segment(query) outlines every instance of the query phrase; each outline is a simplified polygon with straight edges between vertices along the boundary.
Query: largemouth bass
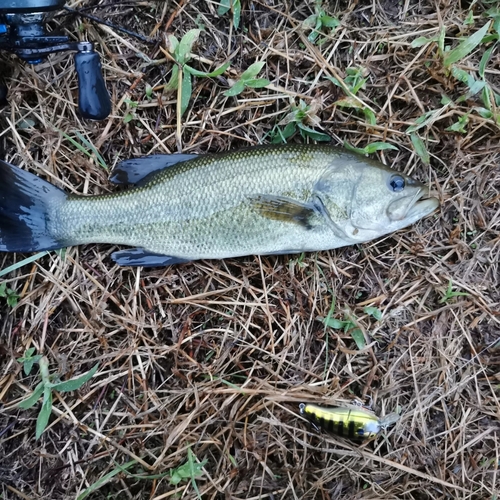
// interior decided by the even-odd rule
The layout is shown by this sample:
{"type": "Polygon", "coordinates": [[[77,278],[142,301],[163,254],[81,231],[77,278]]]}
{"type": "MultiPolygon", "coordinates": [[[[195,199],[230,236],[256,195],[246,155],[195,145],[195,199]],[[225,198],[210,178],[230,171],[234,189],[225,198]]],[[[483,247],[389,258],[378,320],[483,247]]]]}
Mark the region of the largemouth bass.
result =
{"type": "Polygon", "coordinates": [[[77,196],[68,194],[37,176],[4,162],[0,162],[0,252],[29,252],[90,243],[109,243],[135,247],[113,253],[112,258],[120,265],[158,266],[200,259],[218,259],[249,255],[283,254],[325,250],[368,241],[407,226],[434,211],[439,204],[423,184],[378,162],[332,146],[291,144],[280,146],[263,146],[219,154],[197,155],[163,155],[122,162],[112,178],[116,182],[136,183],[135,187],[118,193],[95,196],[77,196]]]}

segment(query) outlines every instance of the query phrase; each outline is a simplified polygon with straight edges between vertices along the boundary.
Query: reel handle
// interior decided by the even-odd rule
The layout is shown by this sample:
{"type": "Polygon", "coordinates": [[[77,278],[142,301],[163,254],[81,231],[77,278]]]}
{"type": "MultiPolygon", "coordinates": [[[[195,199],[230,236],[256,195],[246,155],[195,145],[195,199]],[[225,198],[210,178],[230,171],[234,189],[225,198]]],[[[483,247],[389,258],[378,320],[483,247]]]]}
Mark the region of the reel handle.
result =
{"type": "Polygon", "coordinates": [[[104,82],[99,54],[93,50],[92,44],[88,42],[83,42],[78,44],[78,51],[75,55],[75,68],[77,73],[79,86],[79,113],[84,118],[95,120],[103,120],[111,113],[111,101],[104,82]]]}

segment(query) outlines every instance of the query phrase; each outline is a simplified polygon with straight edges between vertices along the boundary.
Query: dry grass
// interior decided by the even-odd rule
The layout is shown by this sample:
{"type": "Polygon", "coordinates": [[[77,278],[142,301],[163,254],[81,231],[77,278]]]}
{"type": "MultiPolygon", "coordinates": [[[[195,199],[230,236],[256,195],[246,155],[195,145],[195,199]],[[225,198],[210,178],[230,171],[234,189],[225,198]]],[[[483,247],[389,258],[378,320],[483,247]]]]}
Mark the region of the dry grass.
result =
{"type": "MultiPolygon", "coordinates": [[[[154,270],[119,268],[110,261],[111,246],[97,245],[68,249],[64,258],[51,254],[3,278],[22,298],[13,310],[0,298],[0,498],[73,498],[119,466],[134,459],[138,464],[116,475],[88,498],[197,498],[190,481],[172,487],[164,474],[186,462],[189,446],[199,461],[208,459],[197,485],[205,499],[446,499],[495,499],[500,494],[500,333],[500,128],[473,111],[465,135],[444,130],[479,103],[479,95],[448,109],[436,122],[419,131],[431,154],[431,166],[424,167],[405,132],[424,112],[439,108],[442,92],[455,100],[468,89],[443,72],[435,44],[411,49],[410,42],[419,35],[432,36],[445,25],[448,45],[482,27],[489,3],[449,0],[387,0],[331,1],[327,9],[343,22],[321,47],[308,43],[300,23],[314,11],[313,2],[243,1],[242,31],[230,28],[229,16],[218,18],[214,1],[168,2],[146,0],[115,7],[107,2],[73,0],[68,5],[91,8],[89,12],[158,40],[150,46],[109,28],[83,22],[83,36],[97,41],[114,104],[111,118],[100,123],[83,122],[75,113],[76,77],[68,54],[55,55],[39,67],[28,67],[6,54],[0,54],[0,64],[9,71],[10,106],[0,111],[0,143],[6,157],[78,194],[110,191],[107,172],[63,137],[78,131],[98,148],[110,167],[128,156],[175,151],[179,140],[184,152],[220,151],[258,143],[289,110],[289,96],[318,101],[322,126],[338,140],[361,146],[382,139],[400,148],[380,155],[386,163],[432,183],[442,199],[441,211],[411,228],[369,244],[306,256],[302,261],[289,256],[200,262],[154,270]],[[162,52],[164,33],[183,34],[198,23],[206,27],[194,52],[217,66],[233,53],[229,77],[235,79],[252,61],[263,60],[274,89],[248,90],[237,98],[224,98],[225,78],[198,79],[178,138],[174,95],[161,92],[171,69],[162,52]],[[332,402],[372,396],[378,414],[401,410],[401,420],[375,443],[359,446],[313,431],[298,415],[298,401],[332,402]],[[34,438],[38,406],[28,412],[15,407],[38,383],[37,369],[27,378],[16,360],[31,345],[48,357],[53,371],[66,379],[100,362],[98,374],[81,390],[56,396],[49,426],[39,441],[34,438]],[[368,126],[363,115],[333,104],[345,94],[324,76],[345,76],[346,67],[367,69],[368,85],[358,96],[377,113],[377,126],[368,126]],[[334,301],[336,319],[349,309],[366,333],[370,347],[359,352],[350,336],[324,327],[318,319],[328,315],[334,301]],[[364,304],[376,305],[385,314],[379,323],[363,313],[364,304]],[[440,303],[450,280],[456,290],[469,293],[440,303]],[[130,107],[128,100],[139,103],[129,124],[122,122],[130,107]],[[471,2],[476,25],[464,25],[471,2]],[[146,83],[155,89],[151,101],[145,97],[146,83]]],[[[500,94],[499,47],[489,62],[486,78],[500,94]]],[[[459,65],[475,77],[484,45],[459,65]]],[[[78,22],[61,15],[54,21],[76,34],[78,22]]],[[[22,259],[20,255],[1,255],[0,269],[22,259]]]]}

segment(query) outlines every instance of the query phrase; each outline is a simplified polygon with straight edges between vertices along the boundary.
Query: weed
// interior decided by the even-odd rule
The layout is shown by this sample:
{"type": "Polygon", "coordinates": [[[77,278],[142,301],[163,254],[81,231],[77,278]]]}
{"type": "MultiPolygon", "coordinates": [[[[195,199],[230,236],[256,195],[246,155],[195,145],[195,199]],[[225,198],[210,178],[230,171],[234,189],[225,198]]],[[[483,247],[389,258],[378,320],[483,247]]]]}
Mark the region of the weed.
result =
{"type": "Polygon", "coordinates": [[[17,305],[19,299],[19,295],[13,290],[12,289],[7,287],[7,284],[4,282],[0,284],[0,297],[6,299],[8,306],[13,307],[17,305]]]}
{"type": "Polygon", "coordinates": [[[327,78],[335,85],[343,89],[347,93],[347,97],[339,100],[335,102],[335,105],[344,108],[351,108],[357,110],[362,111],[367,122],[371,125],[376,125],[376,118],[375,113],[358,98],[356,97],[359,91],[366,88],[367,78],[366,80],[367,70],[362,67],[352,67],[346,69],[346,76],[342,82],[337,78],[329,76],[327,78]]]}
{"type": "Polygon", "coordinates": [[[415,133],[410,133],[410,139],[413,145],[415,151],[425,165],[430,165],[430,155],[427,149],[423,140],[415,133]]]}
{"type": "Polygon", "coordinates": [[[452,291],[453,289],[453,285],[451,280],[449,280],[447,289],[444,295],[439,301],[440,304],[448,302],[451,298],[459,296],[469,296],[469,294],[464,292],[460,292],[452,291]]]}
{"type": "Polygon", "coordinates": [[[130,122],[136,118],[136,113],[135,111],[138,106],[139,103],[135,101],[129,99],[125,99],[125,102],[127,105],[128,110],[123,119],[123,121],[125,124],[130,122]]]}
{"type": "Polygon", "coordinates": [[[315,13],[310,16],[303,21],[303,27],[306,29],[312,30],[308,36],[308,40],[313,43],[322,44],[322,40],[318,41],[318,36],[326,29],[330,29],[332,33],[340,24],[340,21],[336,18],[328,15],[324,9],[321,0],[316,0],[315,5],[315,13]]]}
{"type": "Polygon", "coordinates": [[[196,478],[200,478],[203,473],[202,469],[208,462],[207,458],[201,462],[197,462],[196,457],[188,446],[188,458],[186,463],[175,469],[171,469],[170,474],[170,484],[175,485],[186,479],[190,479],[194,490],[196,491],[198,498],[202,499],[196,482],[196,478]]]}
{"type": "MultiPolygon", "coordinates": [[[[332,310],[331,308],[328,317],[323,320],[324,325],[333,329],[342,330],[346,333],[349,333],[360,350],[366,347],[365,337],[362,331],[358,326],[356,318],[350,315],[349,312],[345,312],[343,320],[336,319],[331,317],[332,310]]],[[[364,308],[364,312],[379,321],[382,317],[382,313],[377,307],[367,307],[364,308]]]]}
{"type": "Polygon", "coordinates": [[[271,143],[278,144],[284,142],[298,131],[304,139],[308,137],[317,141],[330,141],[331,137],[324,133],[315,130],[310,126],[315,127],[320,126],[320,119],[317,115],[319,108],[319,101],[313,100],[309,106],[301,99],[297,105],[293,99],[290,102],[291,111],[278,124],[271,133],[271,143]],[[283,129],[278,126],[285,125],[283,129]]]}
{"type": "Polygon", "coordinates": [[[23,409],[28,409],[35,405],[43,393],[43,402],[37,419],[36,430],[36,439],[39,439],[46,427],[52,410],[52,392],[55,391],[63,393],[73,391],[78,389],[94,376],[98,368],[98,363],[88,372],[75,378],[64,381],[51,381],[55,378],[49,374],[49,362],[46,356],[39,355],[33,356],[34,348],[30,348],[25,353],[23,357],[17,360],[22,363],[26,374],[30,373],[34,363],[38,363],[40,368],[41,381],[36,387],[31,396],[21,402],[18,406],[23,409]]]}
{"type": "Polygon", "coordinates": [[[246,87],[253,88],[261,88],[266,86],[270,84],[270,80],[263,78],[255,78],[260,72],[265,64],[264,60],[259,62],[256,62],[251,65],[241,74],[240,79],[233,84],[230,89],[224,92],[224,96],[235,96],[243,92],[246,87]]]}
{"type": "Polygon", "coordinates": [[[169,81],[166,85],[166,90],[178,90],[177,97],[180,104],[180,116],[184,114],[188,107],[192,92],[192,76],[203,77],[213,77],[218,76],[225,72],[231,63],[227,62],[216,69],[212,72],[203,72],[198,70],[187,64],[192,58],[191,52],[194,44],[197,40],[201,31],[200,29],[192,29],[185,34],[180,41],[173,35],[168,35],[168,50],[176,63],[173,67],[171,76],[169,81]]]}
{"type": "Polygon", "coordinates": [[[393,150],[397,150],[397,147],[388,143],[382,142],[376,142],[369,144],[363,148],[359,148],[355,147],[344,141],[343,146],[347,149],[357,153],[365,155],[374,153],[377,151],[390,149],[393,150]]]}
{"type": "Polygon", "coordinates": [[[241,13],[241,4],[240,0],[220,0],[220,3],[217,12],[219,16],[223,16],[225,14],[230,10],[232,14],[232,21],[235,29],[238,29],[240,23],[241,13]]]}
{"type": "Polygon", "coordinates": [[[39,354],[34,356],[33,355],[35,351],[35,346],[26,350],[24,354],[21,358],[17,358],[17,361],[23,365],[24,373],[28,376],[31,372],[32,368],[35,363],[39,362],[43,355],[39,354]]]}
{"type": "MultiPolygon", "coordinates": [[[[411,46],[415,48],[432,43],[437,43],[438,51],[445,74],[450,75],[467,86],[468,92],[457,99],[456,104],[463,102],[480,93],[482,102],[484,107],[473,107],[474,111],[484,118],[489,119],[500,126],[500,115],[496,109],[500,104],[500,95],[494,91],[485,78],[485,70],[492,53],[500,39],[500,10],[493,8],[486,12],[489,17],[493,18],[493,25],[490,20],[480,29],[464,39],[453,49],[444,46],[445,34],[444,26],[438,34],[431,38],[419,37],[412,42],[411,46]],[[479,64],[478,73],[481,80],[477,79],[467,71],[455,65],[473,52],[481,43],[489,43],[494,42],[484,53],[479,64]],[[493,28],[494,33],[487,35],[491,24],[493,28]]],[[[406,130],[410,134],[419,129],[430,125],[440,117],[448,107],[454,107],[455,103],[446,96],[443,96],[441,108],[429,111],[417,119],[414,125],[406,130]]],[[[467,133],[466,126],[469,120],[469,114],[460,116],[458,121],[445,130],[462,133],[467,133]]],[[[422,149],[418,154],[422,157],[422,149]]]]}

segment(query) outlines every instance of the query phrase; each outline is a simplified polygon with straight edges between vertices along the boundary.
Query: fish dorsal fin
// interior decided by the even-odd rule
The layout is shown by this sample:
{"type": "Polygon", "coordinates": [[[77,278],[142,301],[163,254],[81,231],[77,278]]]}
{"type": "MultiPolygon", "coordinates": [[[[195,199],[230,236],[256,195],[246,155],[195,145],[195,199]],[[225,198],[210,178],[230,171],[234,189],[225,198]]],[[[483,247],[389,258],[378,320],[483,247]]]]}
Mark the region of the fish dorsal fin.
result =
{"type": "Polygon", "coordinates": [[[188,259],[182,259],[177,257],[164,255],[151,252],[141,248],[132,248],[115,252],[110,256],[116,263],[122,266],[134,266],[153,267],[157,267],[188,262],[188,259]]]}
{"type": "Polygon", "coordinates": [[[199,156],[195,154],[173,154],[169,155],[154,155],[120,161],[113,171],[109,181],[115,184],[126,184],[143,185],[152,177],[149,177],[164,169],[170,167],[179,163],[191,160],[199,156]]]}
{"type": "Polygon", "coordinates": [[[308,229],[312,228],[314,219],[321,215],[316,206],[312,203],[302,202],[286,197],[274,195],[261,195],[251,199],[254,208],[259,212],[261,216],[274,220],[291,223],[298,224],[308,229]]]}

